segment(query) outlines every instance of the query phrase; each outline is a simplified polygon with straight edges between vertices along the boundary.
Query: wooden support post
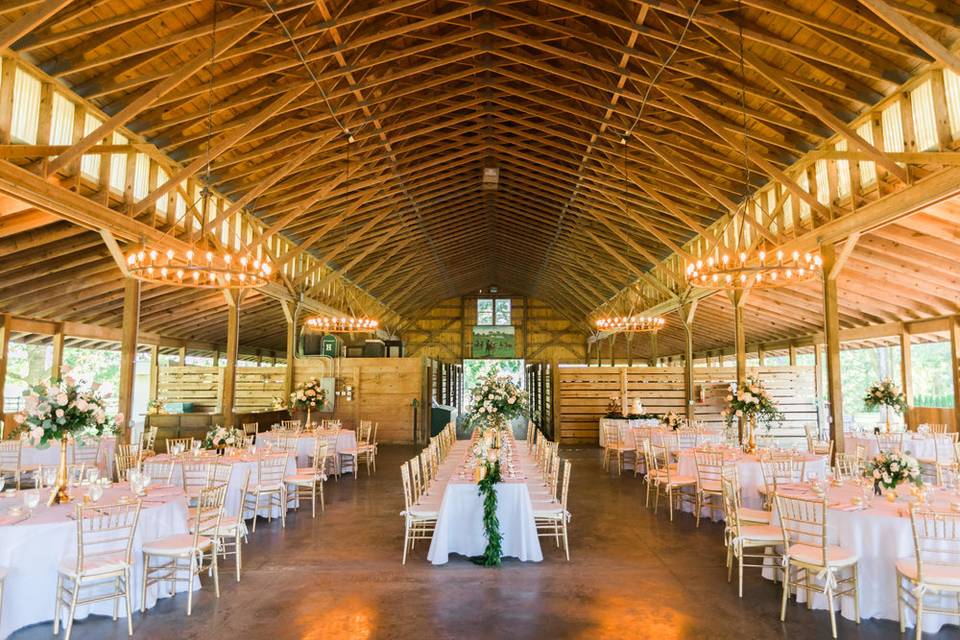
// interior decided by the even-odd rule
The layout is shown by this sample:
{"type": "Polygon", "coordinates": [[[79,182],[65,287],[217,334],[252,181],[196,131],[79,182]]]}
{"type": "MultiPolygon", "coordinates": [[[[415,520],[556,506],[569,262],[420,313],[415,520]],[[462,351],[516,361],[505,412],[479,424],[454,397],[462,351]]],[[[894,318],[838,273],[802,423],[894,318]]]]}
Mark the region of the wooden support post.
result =
{"type": "Polygon", "coordinates": [[[157,399],[158,395],[159,373],[159,347],[156,345],[150,345],[150,360],[148,397],[151,402],[157,399]]]}
{"type": "Polygon", "coordinates": [[[627,366],[632,368],[633,364],[633,353],[632,348],[633,334],[628,334],[626,339],[627,355],[627,366]]]}
{"type": "Polygon", "coordinates": [[[220,409],[223,416],[225,426],[230,427],[234,426],[234,414],[236,379],[236,369],[238,355],[239,329],[240,294],[231,294],[234,304],[227,306],[228,319],[227,330],[226,357],[226,365],[222,373],[223,379],[220,409]]]}
{"type": "Polygon", "coordinates": [[[61,323],[57,323],[55,332],[53,336],[52,345],[52,354],[51,379],[58,379],[62,377],[63,371],[64,339],[63,326],[61,323]]]}
{"type": "Polygon", "coordinates": [[[950,353],[954,400],[954,426],[956,431],[960,431],[960,325],[958,325],[960,318],[955,316],[951,319],[950,326],[950,335],[949,333],[951,351],[950,353]]]}
{"type": "MultiPolygon", "coordinates": [[[[731,294],[731,301],[733,305],[734,315],[735,348],[736,370],[736,381],[738,390],[743,388],[746,380],[746,350],[745,331],[743,323],[743,305],[745,301],[744,294],[738,291],[731,294]]],[[[738,434],[741,444],[744,438],[745,425],[742,417],[738,422],[738,434]]]]}
{"type": "MultiPolygon", "coordinates": [[[[909,329],[905,323],[901,323],[900,341],[901,359],[901,385],[908,408],[913,406],[914,402],[912,379],[912,362],[911,337],[909,329]]],[[[905,422],[907,416],[904,416],[905,422]]]]}
{"type": "Polygon", "coordinates": [[[7,374],[8,364],[11,317],[8,313],[0,315],[0,438],[6,438],[7,433],[6,420],[6,416],[4,410],[5,385],[7,374]]]}
{"type": "Polygon", "coordinates": [[[648,361],[648,366],[652,367],[656,367],[658,364],[658,350],[657,333],[653,331],[650,335],[650,347],[651,351],[649,360],[648,361]]]}
{"type": "Polygon", "coordinates": [[[788,349],[788,362],[791,367],[797,366],[797,351],[795,346],[790,345],[788,349]]]}
{"type": "Polygon", "coordinates": [[[692,422],[695,418],[694,376],[693,363],[693,344],[692,323],[696,309],[696,303],[681,304],[679,315],[684,332],[684,396],[685,414],[688,421],[692,422]]]}
{"type": "Polygon", "coordinates": [[[282,303],[287,325],[286,344],[285,398],[288,400],[294,389],[296,352],[296,311],[290,303],[286,302],[282,303]]]}
{"type": "Polygon", "coordinates": [[[628,391],[628,370],[625,368],[621,368],[620,373],[619,386],[619,390],[621,401],[621,413],[624,415],[628,415],[631,411],[627,395],[628,391]]]}
{"type": "Polygon", "coordinates": [[[609,336],[609,349],[610,365],[615,367],[615,344],[617,335],[618,334],[614,333],[609,336]]]}
{"type": "Polygon", "coordinates": [[[123,416],[119,434],[119,441],[123,443],[130,443],[130,426],[132,422],[133,399],[140,313],[140,298],[141,290],[140,281],[132,278],[126,278],[124,286],[124,295],[120,365],[120,376],[118,398],[118,410],[123,416]]]}
{"type": "Polygon", "coordinates": [[[825,420],[823,413],[824,402],[823,383],[823,345],[819,343],[814,343],[814,392],[816,400],[818,433],[822,433],[825,420]]]}
{"type": "Polygon", "coordinates": [[[831,243],[821,246],[821,255],[823,259],[823,273],[828,274],[823,280],[824,331],[826,346],[826,365],[827,381],[826,388],[829,405],[828,421],[831,438],[834,442],[834,451],[838,454],[844,451],[842,393],[840,359],[839,320],[837,277],[839,270],[834,268],[837,258],[835,247],[831,243]]]}
{"type": "Polygon", "coordinates": [[[757,352],[758,362],[758,366],[765,366],[765,350],[763,345],[758,345],[757,352]]]}
{"type": "Polygon", "coordinates": [[[557,357],[555,355],[550,362],[551,371],[551,392],[552,424],[551,433],[545,434],[554,441],[559,442],[562,440],[562,404],[559,363],[557,357]]]}
{"type": "Polygon", "coordinates": [[[179,366],[186,366],[186,346],[181,346],[178,351],[179,366]]]}

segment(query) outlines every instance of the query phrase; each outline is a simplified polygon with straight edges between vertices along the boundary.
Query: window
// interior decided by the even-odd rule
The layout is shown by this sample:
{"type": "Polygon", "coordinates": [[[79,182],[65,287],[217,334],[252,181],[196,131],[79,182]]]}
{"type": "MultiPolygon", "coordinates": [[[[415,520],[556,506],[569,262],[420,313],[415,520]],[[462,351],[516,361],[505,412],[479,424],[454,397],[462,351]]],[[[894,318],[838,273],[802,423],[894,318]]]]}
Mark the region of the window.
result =
{"type": "Polygon", "coordinates": [[[883,136],[884,151],[890,152],[899,153],[904,151],[904,142],[901,115],[901,103],[897,100],[881,112],[881,120],[883,136]]]}
{"type": "MultiPolygon", "coordinates": [[[[169,191],[158,198],[155,203],[155,207],[158,214],[166,214],[168,210],[169,191]]],[[[154,189],[157,189],[166,183],[169,177],[168,173],[161,167],[158,167],[155,179],[154,189]]]]}
{"type": "MultiPolygon", "coordinates": [[[[861,179],[861,186],[865,187],[876,182],[877,178],[875,161],[859,161],[858,163],[861,179]]],[[[859,137],[869,144],[873,145],[874,141],[872,124],[869,120],[857,128],[856,132],[859,137]]]]}
{"type": "MultiPolygon", "coordinates": [[[[843,199],[851,194],[851,180],[849,160],[837,160],[838,190],[838,196],[843,199]]],[[[835,145],[835,149],[840,152],[844,152],[848,149],[846,140],[841,140],[835,145]]]]}
{"type": "Polygon", "coordinates": [[[50,144],[55,145],[70,145],[72,141],[75,116],[75,107],[73,103],[58,92],[54,91],[52,101],[52,108],[50,134],[50,144]]]}
{"type": "Polygon", "coordinates": [[[495,302],[495,325],[511,325],[511,299],[497,299],[495,302]]]}
{"type": "Polygon", "coordinates": [[[815,164],[815,175],[817,190],[817,200],[820,204],[829,206],[830,202],[830,189],[828,175],[827,160],[817,160],[815,164]]]}
{"type": "Polygon", "coordinates": [[[41,87],[40,81],[18,67],[15,72],[13,94],[13,101],[11,127],[11,136],[14,141],[27,144],[36,144],[38,131],[41,87]]]}
{"type": "MultiPolygon", "coordinates": [[[[112,191],[120,194],[124,193],[126,185],[127,155],[126,151],[121,153],[113,153],[110,157],[110,167],[109,186],[112,191]]],[[[112,136],[112,145],[124,145],[128,144],[128,139],[121,134],[114,132],[112,136]]]]}
{"type": "Polygon", "coordinates": [[[135,157],[133,195],[136,200],[142,200],[149,194],[149,172],[150,162],[146,154],[138,153],[135,157]]]}
{"type": "MultiPolygon", "coordinates": [[[[100,154],[86,154],[81,157],[81,176],[96,183],[99,183],[101,158],[100,154]]],[[[103,124],[103,122],[89,113],[85,115],[84,126],[84,137],[88,136],[103,124]]]]}
{"type": "Polygon", "coordinates": [[[932,82],[928,80],[910,93],[912,113],[914,122],[917,150],[922,151],[936,150],[939,146],[934,112],[932,82]]]}
{"type": "Polygon", "coordinates": [[[960,138],[960,75],[948,69],[944,69],[944,83],[951,133],[954,139],[960,138]]]}
{"type": "Polygon", "coordinates": [[[486,326],[493,325],[494,321],[493,300],[491,299],[477,299],[477,325],[486,326]]]}

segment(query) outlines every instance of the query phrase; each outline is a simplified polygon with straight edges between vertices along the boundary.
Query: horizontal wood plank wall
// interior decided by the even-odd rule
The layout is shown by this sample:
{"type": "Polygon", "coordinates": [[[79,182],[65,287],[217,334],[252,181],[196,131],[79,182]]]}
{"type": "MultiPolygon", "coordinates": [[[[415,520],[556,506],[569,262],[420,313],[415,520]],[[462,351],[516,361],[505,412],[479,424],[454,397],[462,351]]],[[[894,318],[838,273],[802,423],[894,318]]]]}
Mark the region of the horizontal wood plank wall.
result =
{"type": "Polygon", "coordinates": [[[349,402],[337,396],[333,414],[322,414],[326,417],[342,420],[345,427],[355,428],[361,418],[379,423],[377,440],[383,443],[410,444],[414,442],[414,419],[413,400],[419,404],[417,415],[419,421],[429,420],[429,400],[424,404],[423,387],[425,360],[418,357],[396,358],[343,358],[338,361],[317,357],[296,358],[294,381],[296,385],[309,377],[338,377],[343,385],[353,386],[353,401],[349,402]]]}
{"type": "MultiPolygon", "coordinates": [[[[620,398],[622,385],[627,388],[627,406],[632,407],[635,398],[640,398],[645,413],[683,412],[683,369],[678,367],[563,367],[559,369],[560,441],[565,444],[594,443],[598,442],[598,425],[612,397],[620,398]]],[[[764,383],[785,415],[785,422],[772,434],[780,438],[795,439],[804,437],[803,424],[816,424],[812,367],[786,367],[748,367],[748,375],[758,376],[764,383]]],[[[723,422],[720,413],[729,385],[737,376],[734,368],[717,368],[697,367],[694,372],[697,395],[696,416],[711,425],[721,426],[723,422]]]]}
{"type": "MultiPolygon", "coordinates": [[[[214,412],[219,410],[222,383],[223,367],[188,366],[159,366],[158,395],[170,403],[192,403],[195,412],[214,412]]],[[[273,404],[273,398],[284,395],[285,367],[238,367],[235,394],[235,411],[240,412],[260,411],[271,408],[273,404]]]]}

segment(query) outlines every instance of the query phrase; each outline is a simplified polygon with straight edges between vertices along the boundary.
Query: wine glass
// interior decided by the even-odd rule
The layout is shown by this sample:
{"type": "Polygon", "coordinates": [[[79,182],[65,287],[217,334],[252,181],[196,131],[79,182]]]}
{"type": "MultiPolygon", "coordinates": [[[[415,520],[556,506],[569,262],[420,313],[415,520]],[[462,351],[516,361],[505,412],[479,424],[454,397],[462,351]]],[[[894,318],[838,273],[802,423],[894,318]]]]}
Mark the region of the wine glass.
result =
{"type": "Polygon", "coordinates": [[[102,498],[104,491],[102,486],[98,483],[91,483],[88,489],[87,494],[92,502],[96,503],[102,498]]]}
{"type": "Polygon", "coordinates": [[[97,483],[100,477],[100,470],[97,468],[87,469],[87,480],[89,484],[93,484],[97,483]]]}
{"type": "Polygon", "coordinates": [[[23,501],[24,505],[28,510],[31,516],[33,515],[33,510],[38,506],[40,499],[40,493],[38,489],[31,489],[23,492],[23,501]]]}
{"type": "Polygon", "coordinates": [[[151,475],[145,471],[140,474],[140,483],[143,491],[145,491],[150,484],[152,480],[151,475]]]}
{"type": "Polygon", "coordinates": [[[57,469],[52,467],[48,467],[43,469],[42,474],[43,478],[42,479],[44,486],[48,487],[52,487],[56,481],[57,469]]]}

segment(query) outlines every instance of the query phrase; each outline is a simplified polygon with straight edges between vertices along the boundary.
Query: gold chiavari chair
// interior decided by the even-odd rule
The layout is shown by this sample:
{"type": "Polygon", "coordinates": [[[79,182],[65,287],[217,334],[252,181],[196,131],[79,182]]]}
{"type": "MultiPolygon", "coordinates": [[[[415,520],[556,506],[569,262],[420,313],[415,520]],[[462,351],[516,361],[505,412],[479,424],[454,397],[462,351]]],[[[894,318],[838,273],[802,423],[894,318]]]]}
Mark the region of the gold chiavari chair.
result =
{"type": "Polygon", "coordinates": [[[878,450],[881,452],[902,451],[903,445],[903,432],[889,433],[884,433],[883,432],[875,434],[878,450]]]}
{"type": "Polygon", "coordinates": [[[646,457],[643,452],[645,442],[649,443],[649,431],[642,429],[633,429],[635,451],[634,472],[634,477],[641,473],[648,474],[648,468],[646,464],[646,457]]]}
{"type": "Polygon", "coordinates": [[[325,510],[323,487],[326,477],[323,471],[321,464],[326,457],[326,444],[316,439],[312,461],[312,466],[304,468],[298,468],[295,475],[284,477],[284,482],[292,487],[292,491],[288,490],[288,507],[290,498],[294,498],[299,506],[299,499],[310,498],[312,511],[312,518],[316,517],[316,499],[319,491],[321,506],[321,511],[325,510]]]}
{"type": "Polygon", "coordinates": [[[772,505],[774,496],[779,486],[784,485],[803,483],[805,468],[805,462],[791,457],[786,458],[776,458],[769,460],[761,460],[760,465],[764,484],[763,491],[765,504],[772,505]]]}
{"type": "Polygon", "coordinates": [[[140,461],[138,457],[131,457],[129,452],[118,448],[114,456],[114,465],[117,482],[123,482],[127,481],[127,474],[129,469],[137,467],[140,461]]]}
{"type": "Polygon", "coordinates": [[[149,429],[145,429],[141,436],[140,443],[141,441],[140,447],[143,457],[147,457],[155,455],[156,453],[155,445],[158,432],[158,427],[152,425],[149,429]]]}
{"type": "MultiPolygon", "coordinates": [[[[368,431],[366,443],[358,446],[358,461],[364,461],[366,466],[368,477],[370,474],[371,464],[375,474],[376,470],[377,440],[378,422],[374,422],[371,430],[368,431]]],[[[439,453],[442,459],[446,454],[445,439],[441,437],[438,441],[440,445],[439,453]]]]}
{"type": "Polygon", "coordinates": [[[855,618],[858,625],[860,621],[857,566],[858,556],[854,551],[828,543],[828,510],[826,497],[814,499],[788,496],[778,493],[774,495],[783,533],[783,561],[784,571],[780,622],[785,621],[787,603],[791,589],[806,591],[808,599],[812,597],[810,591],[823,593],[827,596],[833,638],[837,637],[835,615],[835,597],[851,596],[854,600],[855,618]],[[846,577],[840,577],[845,570],[851,574],[846,577]],[[822,578],[823,584],[817,584],[822,578]]]}
{"type": "Polygon", "coordinates": [[[168,453],[170,453],[173,446],[183,446],[183,451],[187,452],[192,449],[195,440],[192,436],[185,438],[165,438],[165,448],[168,453]]]}
{"type": "Polygon", "coordinates": [[[682,476],[670,465],[670,451],[662,442],[650,444],[653,481],[656,489],[654,513],[658,511],[659,498],[662,490],[667,499],[670,519],[672,522],[675,501],[680,508],[683,502],[688,502],[692,507],[695,503],[696,478],[689,476],[682,476]]]}
{"type": "Polygon", "coordinates": [[[929,432],[933,434],[940,434],[947,433],[948,425],[946,424],[935,424],[928,423],[919,426],[924,426],[928,428],[929,432]]]}
{"type": "Polygon", "coordinates": [[[89,468],[99,467],[100,459],[101,445],[102,441],[99,437],[93,438],[88,437],[74,439],[72,449],[73,454],[72,457],[74,466],[82,464],[89,468]]]}
{"type": "Polygon", "coordinates": [[[561,536],[566,560],[570,560],[568,537],[568,524],[570,515],[567,509],[572,464],[568,460],[564,462],[559,504],[555,500],[547,502],[537,501],[533,502],[533,511],[538,537],[554,537],[559,549],[561,536]]]}
{"type": "Polygon", "coordinates": [[[420,495],[428,491],[430,484],[434,479],[431,474],[432,470],[432,466],[430,462],[429,452],[425,449],[411,461],[411,471],[413,474],[412,478],[414,483],[416,499],[419,499],[420,495]]]}
{"type": "Polygon", "coordinates": [[[279,508],[282,527],[285,528],[286,508],[288,503],[284,481],[288,457],[286,453],[268,456],[261,456],[258,461],[258,468],[256,485],[248,488],[243,497],[242,503],[244,510],[249,510],[253,515],[252,531],[255,532],[260,508],[262,507],[262,500],[266,498],[266,506],[268,510],[268,521],[273,521],[273,507],[279,508]]]}
{"type": "Polygon", "coordinates": [[[561,460],[559,455],[552,455],[544,474],[544,478],[542,486],[534,486],[531,482],[529,492],[532,500],[539,501],[554,502],[557,500],[560,475],[560,470],[561,460]]]}
{"type": "Polygon", "coordinates": [[[697,473],[696,484],[696,499],[695,506],[696,526],[699,527],[703,505],[709,506],[712,515],[715,506],[722,508],[722,490],[721,480],[724,469],[724,458],[722,453],[696,449],[694,453],[697,473]],[[718,499],[721,503],[719,506],[712,503],[714,498],[718,499]]]}
{"type": "Polygon", "coordinates": [[[259,428],[259,422],[254,422],[250,423],[242,423],[242,429],[245,436],[251,436],[255,437],[258,432],[259,428]]]}
{"type": "Polygon", "coordinates": [[[774,549],[783,541],[783,533],[780,528],[766,523],[752,523],[741,517],[740,490],[737,474],[733,471],[724,473],[721,478],[721,491],[725,522],[725,539],[727,550],[728,584],[732,579],[733,564],[736,559],[738,568],[738,596],[742,598],[744,568],[767,568],[772,561],[775,567],[780,564],[780,556],[774,549]]]}
{"type": "Polygon", "coordinates": [[[603,470],[609,470],[611,461],[616,459],[618,476],[622,473],[623,460],[624,454],[633,447],[622,440],[619,425],[615,424],[605,424],[604,429],[603,470]]]}
{"type": "Polygon", "coordinates": [[[835,459],[835,468],[841,480],[860,478],[863,474],[861,463],[856,454],[846,453],[838,453],[835,459]]]}
{"type": "Polygon", "coordinates": [[[110,600],[114,602],[114,620],[117,620],[120,601],[125,603],[129,635],[133,636],[131,595],[132,546],[141,507],[140,500],[132,504],[76,506],[77,542],[75,554],[64,558],[59,564],[56,590],[53,634],[58,635],[64,609],[67,613],[65,638],[69,640],[72,632],[76,608],[81,605],[110,600]],[[84,589],[88,594],[81,598],[84,589]],[[90,587],[96,587],[91,594],[90,587]]]}
{"type": "Polygon", "coordinates": [[[316,431],[314,437],[319,441],[326,445],[325,459],[321,462],[321,468],[327,476],[332,475],[339,479],[339,474],[337,449],[340,436],[340,430],[335,428],[333,429],[325,429],[316,431]]]}
{"type": "Polygon", "coordinates": [[[18,438],[13,440],[6,440],[0,441],[0,476],[2,476],[5,482],[11,482],[19,491],[25,471],[22,465],[22,449],[23,441],[18,438]]]}
{"type": "Polygon", "coordinates": [[[204,489],[221,484],[228,484],[232,471],[232,465],[215,461],[205,460],[185,460],[181,461],[182,486],[189,502],[192,503],[204,489]]]}
{"type": "Polygon", "coordinates": [[[411,473],[416,466],[416,457],[409,462],[401,465],[401,474],[404,496],[405,508],[401,515],[404,517],[405,531],[402,564],[406,562],[408,552],[414,548],[417,540],[430,540],[436,527],[439,510],[439,502],[421,504],[419,499],[414,498],[414,491],[411,473]]]}
{"type": "Polygon", "coordinates": [[[217,554],[215,540],[221,524],[227,484],[202,489],[198,496],[190,533],[170,536],[146,542],[142,546],[144,574],[142,582],[141,603],[141,614],[145,609],[147,588],[152,584],[173,583],[186,583],[188,596],[187,615],[192,614],[193,580],[208,570],[212,572],[216,597],[220,596],[217,554]]]}
{"type": "Polygon", "coordinates": [[[297,431],[301,428],[301,424],[300,420],[281,420],[280,425],[282,430],[297,431]]]}
{"type": "MultiPolygon", "coordinates": [[[[236,516],[228,516],[224,514],[216,531],[215,542],[217,551],[225,561],[229,555],[234,555],[236,579],[239,583],[242,566],[242,546],[247,540],[247,529],[244,517],[244,510],[242,506],[238,508],[236,516]]],[[[251,472],[247,470],[241,488],[241,496],[245,494],[249,486],[251,472]]]]}
{"type": "Polygon", "coordinates": [[[155,484],[160,485],[164,484],[168,485],[172,484],[173,474],[177,464],[173,461],[159,461],[148,458],[142,462],[143,471],[149,475],[155,484]]]}
{"type": "Polygon", "coordinates": [[[901,634],[906,630],[905,607],[915,612],[915,635],[917,640],[922,639],[923,613],[936,613],[960,618],[960,514],[935,509],[928,506],[911,504],[910,509],[915,555],[911,558],[902,558],[896,561],[898,609],[901,634]],[[945,606],[945,601],[952,601],[955,606],[945,606]]]}

